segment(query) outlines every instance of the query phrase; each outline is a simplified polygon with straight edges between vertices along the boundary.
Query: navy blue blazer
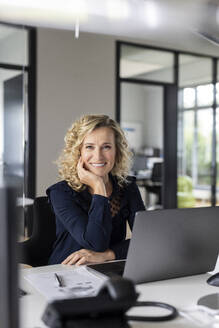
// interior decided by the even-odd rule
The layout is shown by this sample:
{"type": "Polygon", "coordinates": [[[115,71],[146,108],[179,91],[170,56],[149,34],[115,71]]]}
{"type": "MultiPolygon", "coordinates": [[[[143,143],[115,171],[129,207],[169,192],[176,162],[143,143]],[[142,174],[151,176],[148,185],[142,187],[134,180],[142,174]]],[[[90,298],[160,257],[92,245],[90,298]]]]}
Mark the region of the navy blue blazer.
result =
{"type": "Polygon", "coordinates": [[[77,192],[70,187],[65,180],[55,184],[48,188],[46,192],[56,217],[56,240],[53,246],[53,250],[49,260],[49,264],[56,264],[60,263],[65,259],[73,252],[83,248],[92,250],[98,252],[102,252],[108,249],[113,250],[117,259],[122,259],[126,258],[129,244],[129,240],[125,240],[126,236],[126,222],[128,220],[131,230],[134,222],[135,213],[145,209],[141,196],[134,177],[128,177],[128,183],[122,188],[119,187],[115,178],[112,178],[113,186],[113,192],[110,198],[105,197],[97,194],[91,195],[87,189],[77,192]],[[110,204],[109,200],[120,191],[121,197],[120,209],[116,215],[112,217],[110,209],[110,204]]]}

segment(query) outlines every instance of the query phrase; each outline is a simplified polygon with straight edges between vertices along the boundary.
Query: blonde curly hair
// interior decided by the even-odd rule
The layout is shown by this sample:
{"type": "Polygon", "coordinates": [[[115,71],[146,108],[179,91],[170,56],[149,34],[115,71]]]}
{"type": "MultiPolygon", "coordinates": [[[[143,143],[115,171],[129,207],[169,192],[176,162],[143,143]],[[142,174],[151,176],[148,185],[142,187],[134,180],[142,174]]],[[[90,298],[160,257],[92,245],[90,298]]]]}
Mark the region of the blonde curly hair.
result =
{"type": "Polygon", "coordinates": [[[124,133],[118,123],[111,119],[106,115],[97,115],[93,114],[91,115],[84,115],[79,119],[75,121],[69,130],[68,130],[64,139],[65,141],[65,146],[59,158],[56,162],[58,166],[59,172],[59,177],[67,181],[68,185],[77,191],[84,190],[86,186],[80,182],[77,172],[77,167],[78,161],[80,157],[80,151],[85,135],[93,131],[98,128],[103,127],[108,127],[114,131],[115,139],[116,150],[115,163],[113,168],[111,174],[117,178],[118,184],[122,187],[126,181],[126,178],[129,172],[131,163],[132,154],[129,149],[127,141],[124,133]]]}

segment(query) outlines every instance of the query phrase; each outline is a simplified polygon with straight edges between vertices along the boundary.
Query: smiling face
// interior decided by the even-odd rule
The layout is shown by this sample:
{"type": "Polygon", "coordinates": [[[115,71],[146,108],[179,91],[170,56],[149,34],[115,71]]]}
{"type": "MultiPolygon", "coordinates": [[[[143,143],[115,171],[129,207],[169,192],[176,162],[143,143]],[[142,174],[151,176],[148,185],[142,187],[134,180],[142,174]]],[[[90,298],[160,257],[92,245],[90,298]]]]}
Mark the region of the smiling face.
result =
{"type": "Polygon", "coordinates": [[[108,175],[114,166],[115,162],[116,149],[115,140],[115,136],[113,130],[107,127],[100,127],[91,132],[86,135],[83,141],[81,149],[81,157],[85,168],[90,171],[96,175],[104,178],[108,178],[108,175]]]}

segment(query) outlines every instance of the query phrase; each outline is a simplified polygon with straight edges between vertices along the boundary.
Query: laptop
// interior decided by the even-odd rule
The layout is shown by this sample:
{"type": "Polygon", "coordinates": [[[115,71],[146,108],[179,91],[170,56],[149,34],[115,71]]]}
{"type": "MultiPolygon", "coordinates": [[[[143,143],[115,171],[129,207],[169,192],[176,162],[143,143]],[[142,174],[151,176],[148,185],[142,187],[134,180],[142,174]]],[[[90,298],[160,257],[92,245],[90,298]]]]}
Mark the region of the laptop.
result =
{"type": "Polygon", "coordinates": [[[136,283],[143,283],[185,276],[205,273],[213,270],[216,263],[219,251],[219,207],[208,207],[204,208],[172,209],[149,211],[145,211],[136,213],[135,221],[126,262],[125,260],[97,264],[87,265],[87,269],[109,276],[116,274],[132,280],[136,283]]]}

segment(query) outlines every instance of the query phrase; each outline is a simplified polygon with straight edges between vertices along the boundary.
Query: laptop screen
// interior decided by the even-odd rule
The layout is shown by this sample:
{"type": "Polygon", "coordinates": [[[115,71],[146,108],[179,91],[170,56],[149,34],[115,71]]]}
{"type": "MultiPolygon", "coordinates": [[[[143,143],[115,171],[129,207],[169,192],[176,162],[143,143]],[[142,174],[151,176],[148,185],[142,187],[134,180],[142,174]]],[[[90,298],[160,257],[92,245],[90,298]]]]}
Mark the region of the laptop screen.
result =
{"type": "Polygon", "coordinates": [[[204,273],[213,270],[216,263],[219,250],[219,240],[218,236],[219,226],[219,207],[209,207],[207,208],[173,209],[140,212],[136,214],[132,237],[126,261],[122,260],[90,265],[88,267],[106,276],[111,277],[115,275],[121,275],[132,280],[136,283],[141,283],[185,276],[204,273]]]}
{"type": "Polygon", "coordinates": [[[219,250],[219,240],[218,236],[219,226],[219,207],[210,207],[206,208],[172,209],[140,212],[136,214],[132,237],[129,248],[124,273],[124,277],[132,279],[135,283],[140,283],[203,273],[213,270],[216,263],[219,250]]]}

